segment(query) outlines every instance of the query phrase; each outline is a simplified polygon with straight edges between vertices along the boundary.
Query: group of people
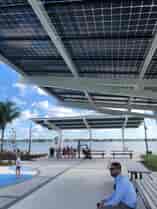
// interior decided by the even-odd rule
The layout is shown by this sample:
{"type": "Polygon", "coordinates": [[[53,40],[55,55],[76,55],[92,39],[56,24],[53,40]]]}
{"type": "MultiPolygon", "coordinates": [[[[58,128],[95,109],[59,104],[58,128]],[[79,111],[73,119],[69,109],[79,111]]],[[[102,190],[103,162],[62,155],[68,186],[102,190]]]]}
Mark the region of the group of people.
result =
{"type": "Polygon", "coordinates": [[[63,158],[68,159],[75,159],[77,154],[77,150],[71,146],[72,147],[66,146],[68,147],[64,147],[62,151],[62,154],[63,158]]]}

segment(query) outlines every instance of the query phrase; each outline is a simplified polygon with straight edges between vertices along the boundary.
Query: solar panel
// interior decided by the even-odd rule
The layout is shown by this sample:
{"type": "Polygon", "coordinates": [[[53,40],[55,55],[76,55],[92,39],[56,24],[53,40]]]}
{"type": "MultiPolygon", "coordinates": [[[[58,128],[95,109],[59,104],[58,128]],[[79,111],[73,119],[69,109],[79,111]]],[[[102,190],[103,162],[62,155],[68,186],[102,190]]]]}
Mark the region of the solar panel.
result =
{"type": "Polygon", "coordinates": [[[73,57],[81,55],[85,58],[102,57],[103,59],[98,61],[90,60],[90,64],[86,64],[80,60],[76,61],[81,76],[103,76],[119,78],[126,77],[136,78],[139,73],[139,67],[143,60],[151,39],[151,38],[156,30],[156,19],[157,7],[153,1],[142,1],[138,2],[132,1],[118,1],[118,3],[114,3],[114,1],[101,1],[99,2],[93,1],[85,3],[87,1],[79,2],[74,2],[70,4],[53,4],[53,1],[47,1],[50,3],[44,5],[52,21],[63,40],[66,38],[65,45],[68,45],[73,56],[73,57]],[[146,39],[149,34],[150,39],[146,39]],[[140,34],[144,37],[139,38],[140,34]],[[129,57],[133,60],[128,61],[129,57]],[[85,37],[80,40],[81,36],[85,37]],[[110,40],[106,40],[106,38],[110,38],[110,40]],[[120,39],[122,35],[123,39],[120,39]],[[114,60],[115,56],[117,60],[114,60]],[[102,60],[106,59],[106,62],[102,60]],[[107,60],[109,57],[110,61],[107,60]],[[136,53],[136,60],[135,56],[136,53]]]}
{"type": "MultiPolygon", "coordinates": [[[[53,25],[54,26],[77,69],[80,77],[90,77],[106,79],[133,79],[138,78],[141,71],[141,67],[145,59],[153,39],[157,31],[157,1],[151,0],[136,1],[132,0],[120,0],[116,1],[112,0],[102,0],[98,1],[94,0],[41,0],[53,25]]],[[[70,70],[45,31],[39,20],[27,0],[0,0],[0,53],[23,70],[28,75],[47,75],[69,77],[73,76],[70,70]]],[[[84,93],[73,90],[52,88],[45,88],[51,93],[56,95],[64,101],[87,102],[88,100],[84,93]]],[[[129,97],[113,95],[104,95],[88,92],[95,103],[103,105],[103,103],[120,104],[128,104],[129,97]]],[[[156,52],[143,78],[150,79],[157,78],[156,64],[157,60],[157,52],[156,52]]],[[[140,98],[132,98],[132,104],[141,105],[157,105],[156,99],[140,98]]],[[[156,88],[150,90],[156,91],[156,88]]]]}
{"type": "Polygon", "coordinates": [[[4,7],[13,6],[23,5],[27,2],[24,0],[4,0],[6,1],[2,0],[4,1],[0,1],[0,7],[4,7]]]}
{"type": "MultiPolygon", "coordinates": [[[[72,55],[73,59],[77,58],[76,64],[77,64],[79,70],[80,76],[121,78],[136,78],[139,73],[139,69],[154,33],[156,32],[156,22],[157,6],[155,1],[142,1],[138,2],[132,1],[118,1],[116,4],[115,1],[46,1],[42,1],[57,31],[61,37],[66,47],[72,55]],[[80,60],[83,56],[84,61],[80,60]]],[[[57,57],[60,58],[60,63],[62,59],[57,52],[40,23],[27,1],[17,0],[10,0],[6,1],[2,0],[0,6],[0,17],[1,31],[0,40],[3,40],[2,45],[0,49],[4,54],[17,63],[17,58],[23,59],[23,65],[19,65],[25,69],[29,68],[26,66],[24,60],[30,58],[30,65],[32,56],[39,60],[43,57],[51,56],[52,60],[57,57]],[[7,38],[12,38],[16,39],[8,42],[7,38]],[[17,40],[20,36],[23,40],[17,40]]],[[[57,75],[63,75],[64,72],[63,67],[67,71],[65,64],[64,62],[63,65],[55,68],[61,68],[62,74],[54,72],[57,75]]],[[[30,72],[36,73],[30,66],[30,72]]],[[[44,72],[49,73],[46,68],[44,72]]],[[[52,67],[51,73],[53,73],[53,69],[52,67]]]]}
{"type": "MultiPolygon", "coordinates": [[[[53,129],[53,125],[54,126],[61,129],[87,129],[86,125],[83,118],[79,117],[59,118],[48,118],[42,119],[38,118],[34,118],[33,121],[44,126],[44,127],[51,128],[53,129]]],[[[108,117],[110,118],[105,117],[91,116],[87,116],[86,119],[87,122],[89,127],[93,129],[103,129],[110,128],[108,129],[115,128],[122,128],[124,124],[125,118],[126,117],[108,117]]],[[[128,117],[128,121],[126,125],[126,128],[135,128],[139,127],[143,120],[143,118],[139,117],[128,117]]]]}

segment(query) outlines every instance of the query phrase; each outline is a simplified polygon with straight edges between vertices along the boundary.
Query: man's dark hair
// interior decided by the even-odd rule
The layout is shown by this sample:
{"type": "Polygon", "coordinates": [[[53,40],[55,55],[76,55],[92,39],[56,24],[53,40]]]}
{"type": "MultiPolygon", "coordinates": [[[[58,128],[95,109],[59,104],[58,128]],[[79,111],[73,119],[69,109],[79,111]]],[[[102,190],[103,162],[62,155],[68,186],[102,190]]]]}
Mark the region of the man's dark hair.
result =
{"type": "Polygon", "coordinates": [[[112,166],[120,170],[122,169],[121,166],[122,165],[118,162],[112,162],[111,165],[112,166]]]}

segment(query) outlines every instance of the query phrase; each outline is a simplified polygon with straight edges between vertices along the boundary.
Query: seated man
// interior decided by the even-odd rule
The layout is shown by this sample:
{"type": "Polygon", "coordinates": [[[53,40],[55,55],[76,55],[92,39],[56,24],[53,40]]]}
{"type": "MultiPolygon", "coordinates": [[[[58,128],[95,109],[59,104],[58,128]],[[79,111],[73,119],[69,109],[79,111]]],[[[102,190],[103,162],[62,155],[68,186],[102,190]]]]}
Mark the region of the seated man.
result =
{"type": "Polygon", "coordinates": [[[136,192],[133,185],[127,176],[122,176],[121,173],[121,164],[118,162],[113,162],[110,167],[110,171],[112,178],[113,176],[115,180],[114,189],[115,189],[113,193],[108,197],[107,197],[99,203],[97,205],[98,208],[109,209],[135,209],[136,207],[136,192]]]}

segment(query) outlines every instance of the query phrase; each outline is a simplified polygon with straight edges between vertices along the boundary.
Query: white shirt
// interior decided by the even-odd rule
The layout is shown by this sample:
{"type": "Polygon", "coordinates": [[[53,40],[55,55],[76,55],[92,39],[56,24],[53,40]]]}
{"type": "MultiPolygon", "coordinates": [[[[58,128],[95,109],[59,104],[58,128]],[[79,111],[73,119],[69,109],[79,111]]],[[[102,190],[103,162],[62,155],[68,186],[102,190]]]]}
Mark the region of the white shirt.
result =
{"type": "Polygon", "coordinates": [[[17,158],[16,163],[16,167],[20,167],[21,166],[21,162],[20,158],[17,158]]]}

